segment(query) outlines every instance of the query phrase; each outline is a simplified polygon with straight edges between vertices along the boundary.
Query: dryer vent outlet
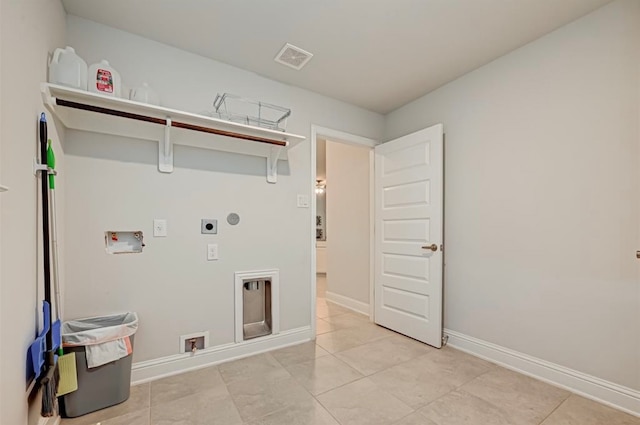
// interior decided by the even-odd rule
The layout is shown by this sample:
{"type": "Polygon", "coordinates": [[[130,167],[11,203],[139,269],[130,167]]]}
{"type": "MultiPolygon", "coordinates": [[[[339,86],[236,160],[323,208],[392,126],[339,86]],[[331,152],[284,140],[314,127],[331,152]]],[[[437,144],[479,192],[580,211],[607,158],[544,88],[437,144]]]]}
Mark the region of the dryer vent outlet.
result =
{"type": "Polygon", "coordinates": [[[235,273],[235,320],[236,342],[240,343],[251,339],[279,334],[280,313],[279,304],[279,273],[277,269],[269,270],[235,273]]]}

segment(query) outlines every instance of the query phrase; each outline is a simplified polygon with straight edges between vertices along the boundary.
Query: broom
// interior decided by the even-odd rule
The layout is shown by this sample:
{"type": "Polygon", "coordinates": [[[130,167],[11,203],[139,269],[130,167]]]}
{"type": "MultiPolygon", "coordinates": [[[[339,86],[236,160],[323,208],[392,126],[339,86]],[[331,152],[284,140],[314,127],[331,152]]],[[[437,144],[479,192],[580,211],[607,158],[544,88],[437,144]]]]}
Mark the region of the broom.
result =
{"type": "MultiPolygon", "coordinates": [[[[59,373],[56,366],[53,337],[53,326],[51,326],[46,336],[46,349],[45,372],[40,381],[40,385],[42,390],[42,398],[41,415],[44,417],[52,417],[56,412],[57,399],[56,395],[59,379],[59,373]]],[[[44,295],[45,301],[51,304],[51,275],[49,229],[49,202],[48,195],[49,191],[48,182],[48,167],[41,171],[42,222],[43,244],[43,264],[44,286],[44,295]]],[[[42,165],[48,165],[47,158],[47,127],[46,116],[42,112],[39,123],[40,149],[40,160],[42,165]]],[[[49,323],[52,323],[52,317],[51,310],[49,310],[49,323]]]]}
{"type": "MultiPolygon", "coordinates": [[[[57,391],[57,397],[76,391],[78,387],[75,352],[64,354],[61,342],[57,352],[58,357],[57,362],[57,366],[60,376],[59,385],[57,391]]],[[[52,237],[53,247],[52,251],[53,271],[53,278],[56,306],[56,321],[59,325],[62,313],[61,308],[58,266],[57,224],[55,193],[55,173],[49,174],[49,184],[51,205],[52,237]]],[[[47,150],[47,164],[49,169],[55,170],[55,155],[49,138],[47,150]]]]}

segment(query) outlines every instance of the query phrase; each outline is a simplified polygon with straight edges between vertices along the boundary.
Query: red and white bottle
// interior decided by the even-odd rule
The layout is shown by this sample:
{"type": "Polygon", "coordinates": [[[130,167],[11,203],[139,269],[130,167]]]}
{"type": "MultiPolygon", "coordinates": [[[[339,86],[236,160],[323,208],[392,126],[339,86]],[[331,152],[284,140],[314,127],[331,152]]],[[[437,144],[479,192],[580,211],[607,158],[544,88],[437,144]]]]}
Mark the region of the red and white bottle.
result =
{"type": "Polygon", "coordinates": [[[121,97],[121,81],[119,73],[112,67],[109,64],[106,60],[103,60],[98,63],[91,65],[88,71],[88,90],[95,93],[117,97],[121,97]]]}

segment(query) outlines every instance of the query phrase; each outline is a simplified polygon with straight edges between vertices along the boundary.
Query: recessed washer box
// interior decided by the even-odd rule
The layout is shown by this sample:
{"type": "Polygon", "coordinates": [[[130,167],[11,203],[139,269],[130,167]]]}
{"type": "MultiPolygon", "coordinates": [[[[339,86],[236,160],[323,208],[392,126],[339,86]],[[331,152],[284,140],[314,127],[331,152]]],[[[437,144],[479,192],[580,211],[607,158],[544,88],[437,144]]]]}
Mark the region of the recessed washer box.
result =
{"type": "Polygon", "coordinates": [[[204,349],[209,347],[209,331],[204,331],[191,334],[181,335],[180,338],[179,353],[185,353],[190,352],[195,353],[195,351],[204,349]]]}
{"type": "Polygon", "coordinates": [[[105,231],[105,244],[106,252],[111,254],[141,253],[144,247],[142,231],[105,231]]]}

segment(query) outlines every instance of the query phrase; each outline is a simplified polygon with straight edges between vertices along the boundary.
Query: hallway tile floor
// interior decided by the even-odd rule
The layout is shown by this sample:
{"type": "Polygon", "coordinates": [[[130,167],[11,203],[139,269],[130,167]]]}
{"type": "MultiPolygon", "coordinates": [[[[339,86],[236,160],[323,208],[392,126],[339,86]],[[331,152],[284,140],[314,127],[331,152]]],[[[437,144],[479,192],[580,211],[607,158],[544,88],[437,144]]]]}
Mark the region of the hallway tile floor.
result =
{"type": "Polygon", "coordinates": [[[438,350],[370,323],[367,318],[327,301],[319,284],[318,311],[318,336],[316,341],[290,347],[132,387],[131,398],[123,404],[78,418],[62,420],[62,425],[316,425],[453,425],[464,424],[495,425],[640,425],[640,419],[466,354],[448,347],[438,350]]]}

